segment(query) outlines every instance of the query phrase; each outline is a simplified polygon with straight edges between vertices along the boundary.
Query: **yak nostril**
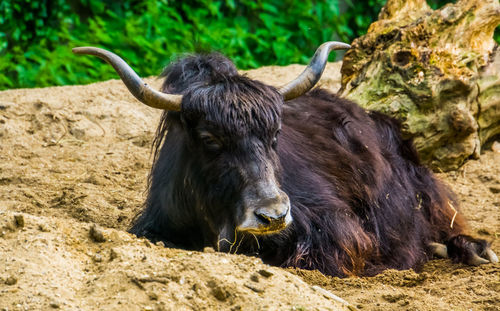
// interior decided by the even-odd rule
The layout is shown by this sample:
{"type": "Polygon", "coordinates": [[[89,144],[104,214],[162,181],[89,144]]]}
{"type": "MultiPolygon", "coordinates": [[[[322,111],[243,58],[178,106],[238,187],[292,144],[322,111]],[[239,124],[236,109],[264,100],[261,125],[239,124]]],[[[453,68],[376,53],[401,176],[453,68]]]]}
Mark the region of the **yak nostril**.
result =
{"type": "Polygon", "coordinates": [[[283,210],[275,210],[267,208],[261,208],[255,211],[254,212],[254,213],[258,221],[267,226],[272,225],[278,224],[284,222],[284,220],[288,212],[288,208],[283,210]]]}
{"type": "Polygon", "coordinates": [[[254,212],[257,218],[262,224],[266,225],[266,226],[271,224],[272,220],[272,218],[267,215],[263,213],[258,213],[260,212],[256,211],[254,212]]]}
{"type": "Polygon", "coordinates": [[[247,209],[245,216],[241,223],[237,225],[237,230],[249,232],[260,235],[273,234],[286,228],[291,223],[292,219],[290,212],[290,206],[288,202],[284,204],[273,204],[265,206],[261,206],[251,211],[247,209]]]}

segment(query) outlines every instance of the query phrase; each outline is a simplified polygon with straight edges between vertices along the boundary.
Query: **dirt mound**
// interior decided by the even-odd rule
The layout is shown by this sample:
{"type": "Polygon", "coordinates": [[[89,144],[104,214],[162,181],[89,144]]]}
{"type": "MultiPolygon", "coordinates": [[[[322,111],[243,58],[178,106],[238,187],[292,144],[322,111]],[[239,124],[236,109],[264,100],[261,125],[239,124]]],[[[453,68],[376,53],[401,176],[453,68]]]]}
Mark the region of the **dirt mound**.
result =
{"type": "MultiPolygon", "coordinates": [[[[452,264],[446,260],[431,261],[419,275],[412,271],[388,271],[373,278],[331,278],[314,271],[288,270],[267,266],[255,258],[217,253],[210,249],[201,253],[165,248],[131,236],[125,231],[144,200],[148,170],[151,164],[150,147],[160,112],[140,104],[131,96],[120,81],[115,80],[90,85],[4,91],[0,95],[0,310],[45,310],[49,308],[95,310],[313,310],[346,309],[346,305],[335,294],[364,310],[400,309],[421,310],[500,309],[500,264],[471,267],[452,264]]],[[[471,232],[493,242],[493,249],[500,254],[500,225],[500,153],[488,151],[477,161],[471,161],[459,171],[441,175],[458,194],[463,204],[462,210],[470,221],[471,232]]],[[[248,72],[249,76],[276,85],[293,78],[302,70],[302,66],[295,65],[287,67],[267,67],[248,72]]],[[[338,88],[340,64],[329,64],[320,83],[333,90],[338,88]]],[[[161,81],[146,79],[157,89],[161,81]]]]}
{"type": "Polygon", "coordinates": [[[0,275],[3,307],[16,310],[60,308],[64,310],[119,310],[209,310],[226,309],[230,310],[253,309],[271,310],[288,309],[326,309],[335,310],[348,309],[328,296],[329,291],[308,285],[299,278],[280,269],[265,265],[257,258],[216,253],[211,248],[203,252],[188,252],[155,245],[144,239],[138,239],[126,232],[113,229],[104,229],[66,218],[34,216],[7,212],[1,215],[2,241],[0,245],[4,267],[0,275]]]}

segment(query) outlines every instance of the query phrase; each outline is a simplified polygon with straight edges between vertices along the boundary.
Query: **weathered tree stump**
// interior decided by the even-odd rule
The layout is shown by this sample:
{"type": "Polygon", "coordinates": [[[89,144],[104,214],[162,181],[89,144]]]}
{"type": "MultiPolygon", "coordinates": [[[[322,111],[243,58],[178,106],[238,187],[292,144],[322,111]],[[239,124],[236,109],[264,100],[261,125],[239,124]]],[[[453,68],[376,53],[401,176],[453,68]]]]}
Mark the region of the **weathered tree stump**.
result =
{"type": "Polygon", "coordinates": [[[405,137],[413,137],[421,158],[435,169],[449,170],[458,168],[469,158],[479,156],[481,147],[500,134],[500,50],[493,40],[494,29],[500,24],[500,4],[498,0],[461,0],[454,4],[449,4],[438,10],[432,10],[424,0],[389,0],[379,15],[379,20],[371,25],[366,35],[355,40],[345,56],[342,71],[342,82],[341,95],[354,100],[366,108],[381,111],[396,117],[402,122],[405,137]]]}

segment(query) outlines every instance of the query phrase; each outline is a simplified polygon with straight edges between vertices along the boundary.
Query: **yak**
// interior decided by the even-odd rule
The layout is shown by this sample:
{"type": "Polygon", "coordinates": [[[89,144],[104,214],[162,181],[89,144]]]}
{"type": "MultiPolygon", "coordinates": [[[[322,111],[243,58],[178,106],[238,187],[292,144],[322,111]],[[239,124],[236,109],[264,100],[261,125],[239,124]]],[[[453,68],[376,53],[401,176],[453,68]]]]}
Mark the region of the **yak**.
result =
{"type": "Polygon", "coordinates": [[[277,266],[315,269],[332,276],[372,276],[386,269],[418,269],[435,255],[472,265],[499,261],[487,241],[467,235],[466,224],[453,193],[421,163],[411,140],[403,138],[398,121],[379,112],[365,110],[353,102],[339,97],[324,89],[312,89],[322,75],[330,50],[347,49],[349,45],[338,42],[326,42],[319,47],[305,71],[291,82],[278,89],[240,74],[229,59],[218,53],[188,55],[170,64],[162,74],[164,81],[160,91],[153,90],[117,55],[99,48],[83,47],[73,49],[74,53],[96,55],[112,65],[133,95],[146,105],[164,110],[153,143],[154,160],[149,177],[147,197],[144,208],[133,221],[130,232],[153,241],[161,241],[170,247],[197,250],[212,247],[220,251],[258,256],[266,263],[277,266]]]}

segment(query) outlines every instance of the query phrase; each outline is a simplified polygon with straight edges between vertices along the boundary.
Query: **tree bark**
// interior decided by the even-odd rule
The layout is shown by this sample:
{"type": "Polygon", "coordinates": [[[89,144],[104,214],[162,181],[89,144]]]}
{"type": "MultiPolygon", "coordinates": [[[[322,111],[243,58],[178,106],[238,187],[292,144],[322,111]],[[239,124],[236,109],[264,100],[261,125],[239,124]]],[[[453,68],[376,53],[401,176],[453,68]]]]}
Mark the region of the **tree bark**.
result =
{"type": "Polygon", "coordinates": [[[494,30],[500,23],[500,4],[498,0],[461,0],[454,4],[448,4],[438,10],[432,10],[424,0],[389,0],[379,15],[379,20],[371,25],[366,35],[355,40],[344,58],[342,69],[342,85],[340,94],[359,103],[366,108],[380,111],[394,116],[402,122],[404,136],[413,138],[421,159],[435,169],[448,170],[459,168],[467,159],[478,157],[482,147],[500,134],[500,50],[493,39],[494,30]]]}

